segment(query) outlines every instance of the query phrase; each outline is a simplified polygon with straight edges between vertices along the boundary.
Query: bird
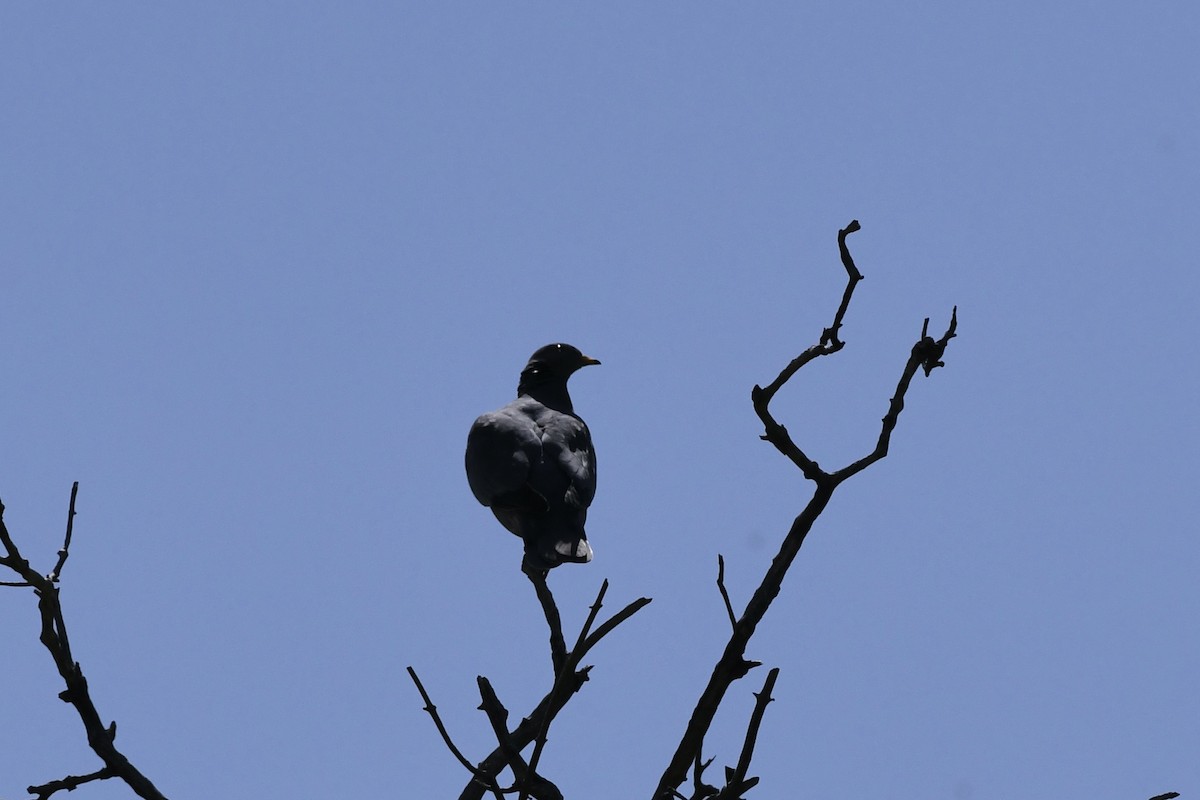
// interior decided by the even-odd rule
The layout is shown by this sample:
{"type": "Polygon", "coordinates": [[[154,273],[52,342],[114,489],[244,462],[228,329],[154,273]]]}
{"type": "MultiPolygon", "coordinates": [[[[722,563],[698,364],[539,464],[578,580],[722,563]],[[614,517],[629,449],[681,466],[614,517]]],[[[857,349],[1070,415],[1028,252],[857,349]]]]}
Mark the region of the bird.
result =
{"type": "Polygon", "coordinates": [[[516,399],[499,409],[479,416],[470,428],[465,455],[466,474],[471,491],[481,504],[491,509],[498,522],[524,541],[523,568],[546,572],[563,563],[588,563],[594,555],[585,533],[586,516],[596,490],[597,471],[595,450],[587,424],[575,413],[567,387],[568,378],[582,367],[601,364],[572,345],[554,342],[535,351],[520,374],[516,399]]]}

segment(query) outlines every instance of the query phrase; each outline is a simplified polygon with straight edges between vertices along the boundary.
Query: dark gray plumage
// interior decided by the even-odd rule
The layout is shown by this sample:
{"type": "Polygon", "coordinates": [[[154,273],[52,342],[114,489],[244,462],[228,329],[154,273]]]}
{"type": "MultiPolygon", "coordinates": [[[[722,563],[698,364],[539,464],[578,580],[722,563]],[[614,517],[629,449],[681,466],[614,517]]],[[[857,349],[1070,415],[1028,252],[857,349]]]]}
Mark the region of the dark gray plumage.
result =
{"type": "Polygon", "coordinates": [[[545,570],[565,562],[586,563],[593,557],[583,526],[596,489],[596,458],[588,426],[575,414],[566,384],[570,376],[582,367],[601,363],[562,343],[544,346],[534,353],[521,374],[516,400],[497,410],[480,416],[470,428],[465,457],[466,473],[471,490],[480,503],[489,507],[504,527],[524,540],[526,565],[545,570]]]}

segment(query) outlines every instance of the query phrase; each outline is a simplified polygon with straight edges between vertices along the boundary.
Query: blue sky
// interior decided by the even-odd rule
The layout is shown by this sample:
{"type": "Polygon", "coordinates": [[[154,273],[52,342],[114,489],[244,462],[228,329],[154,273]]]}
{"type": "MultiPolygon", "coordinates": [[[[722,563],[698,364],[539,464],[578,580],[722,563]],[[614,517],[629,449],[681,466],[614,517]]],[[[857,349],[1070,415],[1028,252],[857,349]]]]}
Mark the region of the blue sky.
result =
{"type": "MultiPolygon", "coordinates": [[[[574,378],[571,392],[597,443],[601,483],[588,523],[596,561],[551,576],[570,638],[604,577],[611,611],[643,594],[655,601],[592,652],[593,678],[557,722],[542,767],[569,797],[649,797],[726,637],[727,623],[714,583],[718,552],[739,610],[810,492],[800,475],[759,436],[748,394],[819,337],[842,293],[836,229],[861,219],[850,245],[864,274],[843,331],[847,349],[806,369],[775,401],[776,414],[822,466],[837,467],[866,453],[924,316],[940,331],[956,303],[961,321],[944,369],[914,383],[888,458],[842,488],[810,537],[748,655],[782,670],[752,769],[763,781],[750,797],[1129,798],[1200,790],[1199,583],[1195,514],[1200,148],[1200,11],[1186,3],[839,4],[425,4],[9,5],[0,10],[0,370],[0,498],[24,554],[48,572],[59,547],[71,481],[81,482],[76,538],[61,590],[74,648],[122,748],[170,797],[455,797],[466,777],[439,741],[403,668],[417,668],[461,747],[476,758],[493,747],[473,679],[487,674],[516,718],[550,685],[544,624],[519,566],[519,545],[472,499],[461,470],[465,432],[476,415],[509,400],[528,354],[547,341],[569,341],[605,363],[574,378]]],[[[97,768],[37,635],[30,592],[0,593],[0,798],[20,798],[26,785],[97,768]]],[[[734,687],[707,745],[719,764],[732,763],[764,669],[734,687]]],[[[113,783],[79,789],[89,799],[131,796],[113,783]]]]}

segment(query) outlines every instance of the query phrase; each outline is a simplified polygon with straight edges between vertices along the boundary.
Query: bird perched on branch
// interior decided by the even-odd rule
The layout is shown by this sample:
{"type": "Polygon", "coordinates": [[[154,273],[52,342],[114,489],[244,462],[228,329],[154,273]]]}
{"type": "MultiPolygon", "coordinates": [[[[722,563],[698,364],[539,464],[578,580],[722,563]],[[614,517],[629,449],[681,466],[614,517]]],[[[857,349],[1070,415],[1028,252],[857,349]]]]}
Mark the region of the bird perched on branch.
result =
{"type": "Polygon", "coordinates": [[[593,559],[583,526],[596,489],[596,455],[587,425],[576,415],[566,386],[570,376],[582,367],[601,363],[568,344],[556,343],[537,349],[521,373],[515,401],[479,417],[470,428],[465,457],[466,473],[471,490],[480,503],[490,508],[503,526],[524,541],[526,567],[545,571],[564,562],[585,563],[593,559]]]}

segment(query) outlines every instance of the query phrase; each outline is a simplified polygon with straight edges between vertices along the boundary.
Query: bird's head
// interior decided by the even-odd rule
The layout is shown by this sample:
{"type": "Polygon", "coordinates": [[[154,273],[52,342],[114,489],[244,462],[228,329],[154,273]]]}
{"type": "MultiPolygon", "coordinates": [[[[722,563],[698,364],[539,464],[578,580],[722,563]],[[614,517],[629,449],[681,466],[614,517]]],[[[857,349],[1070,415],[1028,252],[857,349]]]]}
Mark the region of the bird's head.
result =
{"type": "Polygon", "coordinates": [[[565,385],[566,380],[576,371],[584,366],[599,365],[600,361],[585,355],[576,347],[561,342],[541,347],[532,355],[522,372],[517,394],[524,394],[535,385],[549,383],[561,383],[565,385]]]}

